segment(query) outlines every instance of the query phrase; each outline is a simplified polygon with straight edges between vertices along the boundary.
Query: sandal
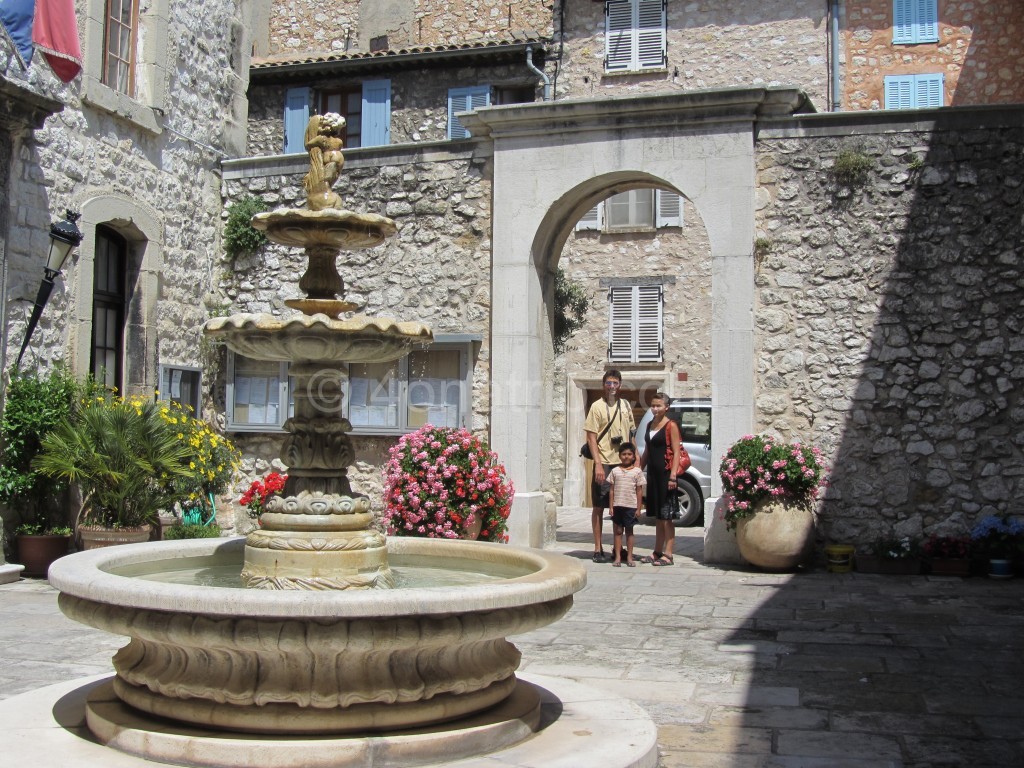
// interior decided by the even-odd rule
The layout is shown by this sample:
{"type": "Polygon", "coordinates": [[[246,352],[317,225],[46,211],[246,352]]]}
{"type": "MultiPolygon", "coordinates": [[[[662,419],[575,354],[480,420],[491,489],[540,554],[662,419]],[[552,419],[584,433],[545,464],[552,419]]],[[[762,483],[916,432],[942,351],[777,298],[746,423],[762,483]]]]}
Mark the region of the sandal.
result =
{"type": "Polygon", "coordinates": [[[621,567],[622,563],[618,561],[614,562],[612,564],[613,567],[621,567]]]}
{"type": "Polygon", "coordinates": [[[644,564],[654,564],[657,560],[661,558],[663,553],[654,551],[651,555],[641,557],[640,562],[644,564]]]}
{"type": "Polygon", "coordinates": [[[604,551],[594,552],[592,559],[593,563],[605,563],[606,557],[604,551]]]}
{"type": "Polygon", "coordinates": [[[652,563],[653,566],[660,567],[670,566],[674,565],[674,560],[672,555],[663,555],[652,563]]]}
{"type": "Polygon", "coordinates": [[[636,562],[634,561],[627,561],[626,566],[632,568],[636,567],[636,562]]]}

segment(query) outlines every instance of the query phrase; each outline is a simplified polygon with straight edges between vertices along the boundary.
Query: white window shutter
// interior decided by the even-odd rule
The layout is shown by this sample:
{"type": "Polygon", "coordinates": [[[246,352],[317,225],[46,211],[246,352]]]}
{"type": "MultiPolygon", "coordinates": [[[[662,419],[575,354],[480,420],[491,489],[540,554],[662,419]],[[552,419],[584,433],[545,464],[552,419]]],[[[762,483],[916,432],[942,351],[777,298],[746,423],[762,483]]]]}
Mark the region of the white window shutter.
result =
{"type": "Polygon", "coordinates": [[[913,5],[917,0],[893,0],[893,44],[909,44],[914,42],[913,5]]]}
{"type": "Polygon", "coordinates": [[[940,73],[932,75],[918,75],[915,79],[914,88],[915,108],[936,108],[944,105],[944,76],[940,73]]]}
{"type": "Polygon", "coordinates": [[[886,76],[885,81],[885,109],[913,109],[914,89],[913,76],[886,76]]]}
{"type": "Polygon", "coordinates": [[[609,291],[609,318],[608,359],[612,362],[634,362],[634,299],[635,287],[612,287],[609,291]]]}
{"type": "Polygon", "coordinates": [[[636,29],[637,69],[660,68],[667,66],[666,47],[666,9],[665,0],[634,0],[637,4],[636,29]]]}
{"type": "Polygon", "coordinates": [[[656,223],[656,228],[669,227],[681,227],[683,223],[683,203],[682,198],[679,194],[666,190],[656,190],[656,223]]]}
{"type": "Polygon", "coordinates": [[[636,362],[660,362],[663,356],[662,318],[663,298],[663,287],[659,285],[635,286],[637,298],[636,351],[636,362]]]}
{"type": "Polygon", "coordinates": [[[593,230],[600,231],[603,225],[603,202],[598,204],[584,214],[577,223],[575,229],[579,231],[593,230]]]}
{"type": "Polygon", "coordinates": [[[634,50],[633,4],[634,0],[608,0],[605,7],[606,21],[606,48],[605,71],[627,71],[633,68],[634,50]]]}

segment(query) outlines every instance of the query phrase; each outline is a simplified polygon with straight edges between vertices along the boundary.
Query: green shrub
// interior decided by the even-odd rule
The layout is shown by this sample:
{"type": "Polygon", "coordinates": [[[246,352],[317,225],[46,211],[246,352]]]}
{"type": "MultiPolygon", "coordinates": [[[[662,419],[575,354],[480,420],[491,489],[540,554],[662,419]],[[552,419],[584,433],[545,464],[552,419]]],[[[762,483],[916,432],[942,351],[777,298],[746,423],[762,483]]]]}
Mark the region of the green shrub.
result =
{"type": "Polygon", "coordinates": [[[224,234],[224,248],[228,255],[232,257],[242,254],[254,252],[268,241],[266,235],[252,227],[251,220],[254,215],[268,209],[262,199],[252,196],[247,196],[228,207],[228,214],[224,234]]]}
{"type": "Polygon", "coordinates": [[[221,529],[215,525],[191,524],[183,524],[179,523],[167,529],[163,534],[163,540],[170,540],[193,539],[202,538],[218,538],[221,534],[221,529]]]}
{"type": "Polygon", "coordinates": [[[568,339],[585,325],[586,316],[590,308],[590,298],[582,284],[569,279],[562,269],[558,268],[556,273],[554,297],[554,317],[553,344],[555,353],[559,354],[565,350],[568,339]]]}
{"type": "Polygon", "coordinates": [[[56,500],[67,484],[44,476],[31,467],[32,462],[40,451],[42,439],[61,423],[68,419],[83,388],[64,365],[57,365],[45,374],[15,372],[8,386],[3,414],[0,420],[0,503],[21,510],[23,523],[44,529],[64,522],[57,519],[56,500]]]}
{"type": "Polygon", "coordinates": [[[844,186],[857,186],[866,181],[869,171],[873,168],[874,164],[871,158],[861,150],[856,148],[847,148],[840,151],[836,158],[832,171],[833,176],[837,183],[844,186]]]}

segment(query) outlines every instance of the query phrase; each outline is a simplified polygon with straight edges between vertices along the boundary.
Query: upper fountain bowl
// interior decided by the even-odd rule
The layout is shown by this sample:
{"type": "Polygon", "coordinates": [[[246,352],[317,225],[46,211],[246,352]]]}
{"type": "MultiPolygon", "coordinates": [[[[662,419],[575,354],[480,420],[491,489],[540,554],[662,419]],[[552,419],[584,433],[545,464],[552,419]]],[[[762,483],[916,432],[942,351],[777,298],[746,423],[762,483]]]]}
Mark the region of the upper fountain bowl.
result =
{"type": "Polygon", "coordinates": [[[252,227],[264,232],[271,241],[288,246],[306,248],[329,247],[335,249],[354,250],[375,247],[398,231],[394,221],[381,215],[337,209],[312,210],[291,208],[280,208],[260,213],[252,217],[252,227]]]}

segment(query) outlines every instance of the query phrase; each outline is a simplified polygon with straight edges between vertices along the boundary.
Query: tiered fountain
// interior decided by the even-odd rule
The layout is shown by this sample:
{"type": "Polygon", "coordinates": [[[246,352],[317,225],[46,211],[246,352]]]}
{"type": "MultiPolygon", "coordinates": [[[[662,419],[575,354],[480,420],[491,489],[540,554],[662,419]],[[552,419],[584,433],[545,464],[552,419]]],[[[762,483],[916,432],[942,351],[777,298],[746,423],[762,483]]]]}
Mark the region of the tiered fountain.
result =
{"type": "Polygon", "coordinates": [[[532,735],[539,718],[539,691],[514,676],[521,655],[504,637],[541,627],[563,616],[586,579],[582,567],[566,557],[490,543],[385,537],[373,528],[370,499],[352,492],[346,470],[353,460],[349,421],[337,416],[341,393],[338,363],[394,360],[432,337],[426,325],[349,314],[356,308],[339,297],[345,288],[334,264],[340,251],[375,247],[396,231],[391,219],[344,210],[332,186],[343,164],[338,115],[313,116],[305,135],[312,165],[305,179],[308,207],[257,214],[252,223],[275,242],[305,248],[309,265],[299,284],[306,297],[285,302],[302,313],[290,318],[244,314],[209,321],[205,332],[246,357],[289,362],[295,393],[295,415],[287,421],[282,458],[289,468],[285,496],[269,504],[260,528],[241,540],[199,540],[101,549],[64,558],[50,570],[50,580],[61,592],[60,607],[71,618],[131,638],[114,658],[115,678],[92,694],[87,709],[88,726],[103,743],[151,759],[195,765],[401,765],[445,761],[502,748],[532,735]],[[201,579],[219,569],[242,575],[229,587],[201,586],[201,579]],[[447,586],[417,586],[419,572],[441,569],[452,576],[447,586]],[[395,587],[396,570],[409,585],[395,587]]]}

